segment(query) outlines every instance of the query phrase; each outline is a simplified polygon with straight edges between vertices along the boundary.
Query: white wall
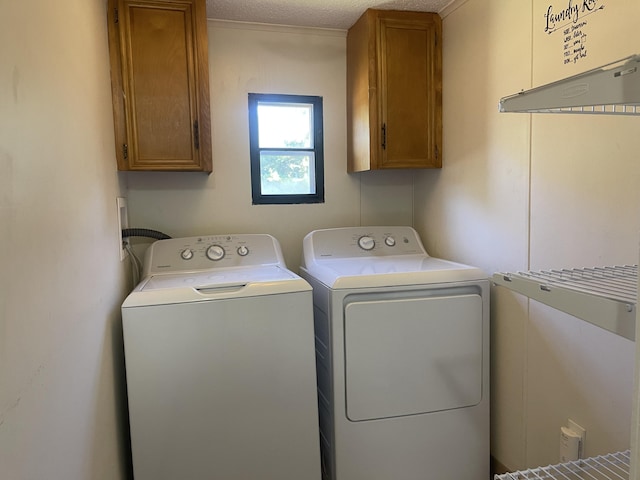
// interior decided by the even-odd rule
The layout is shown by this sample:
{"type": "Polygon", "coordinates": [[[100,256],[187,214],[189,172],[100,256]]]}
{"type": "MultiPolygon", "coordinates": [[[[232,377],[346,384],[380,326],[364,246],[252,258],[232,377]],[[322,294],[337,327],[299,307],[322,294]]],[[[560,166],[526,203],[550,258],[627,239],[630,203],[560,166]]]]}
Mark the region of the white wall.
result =
{"type": "Polygon", "coordinates": [[[127,286],[126,264],[120,263],[116,218],[116,196],[125,193],[116,173],[106,27],[106,2],[102,0],[72,0],[63,4],[40,0],[3,2],[0,22],[0,477],[9,480],[36,479],[124,479],[127,466],[122,345],[119,308],[127,286]]]}
{"type": "MultiPolygon", "coordinates": [[[[488,273],[498,270],[521,270],[527,268],[529,175],[528,166],[529,120],[527,116],[510,116],[496,114],[499,97],[529,85],[531,67],[526,63],[532,34],[527,27],[532,13],[519,2],[476,1],[466,3],[444,18],[443,31],[443,124],[443,170],[421,172],[416,179],[416,227],[423,237],[428,251],[433,255],[480,266],[488,273]],[[518,16],[525,25],[511,21],[518,16]]],[[[525,350],[522,345],[526,330],[526,303],[509,295],[497,295],[494,289],[492,301],[492,389],[492,454],[508,466],[517,467],[523,463],[525,455],[524,395],[525,381],[524,370],[525,350]]]]}
{"type": "Polygon", "coordinates": [[[209,21],[210,84],[212,121],[213,171],[212,175],[175,173],[128,173],[131,226],[160,230],[174,237],[210,234],[241,233],[270,233],[280,241],[288,266],[295,271],[299,267],[303,236],[314,229],[365,224],[412,224],[412,172],[374,172],[350,176],[346,172],[346,31],[285,27],[217,21],[209,21]],[[325,203],[312,205],[251,205],[247,96],[249,92],[318,95],[323,97],[324,123],[325,203]]]}
{"type": "MultiPolygon", "coordinates": [[[[640,3],[634,0],[615,1],[596,0],[607,8],[588,17],[588,56],[575,64],[563,65],[561,34],[544,34],[545,13],[551,4],[557,12],[568,5],[560,0],[530,0],[524,3],[507,0],[471,0],[456,3],[444,20],[444,164],[441,172],[421,172],[415,183],[415,222],[432,254],[482,266],[487,272],[637,263],[638,253],[640,192],[637,187],[640,178],[638,118],[501,114],[497,113],[499,97],[598,66],[637,52],[640,3]]],[[[634,343],[498,287],[492,290],[492,453],[498,461],[513,469],[558,462],[559,428],[570,418],[587,428],[586,455],[593,455],[629,448],[634,343]]]]}

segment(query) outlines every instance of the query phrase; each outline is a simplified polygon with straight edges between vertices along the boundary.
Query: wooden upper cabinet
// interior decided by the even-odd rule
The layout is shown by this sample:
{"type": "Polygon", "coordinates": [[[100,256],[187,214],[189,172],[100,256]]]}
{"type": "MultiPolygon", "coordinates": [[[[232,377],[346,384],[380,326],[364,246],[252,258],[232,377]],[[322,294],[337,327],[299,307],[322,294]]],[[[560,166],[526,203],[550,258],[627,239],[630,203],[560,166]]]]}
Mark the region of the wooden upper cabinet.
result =
{"type": "Polygon", "coordinates": [[[205,0],[109,0],[108,23],[116,149],[119,170],[154,171],[199,171],[208,172],[212,171],[208,62],[208,47],[205,0]]]}
{"type": "Polygon", "coordinates": [[[348,171],[353,172],[379,169],[402,168],[441,168],[442,161],[442,26],[440,17],[434,13],[376,10],[369,9],[349,30],[347,38],[347,93],[348,171]]]}

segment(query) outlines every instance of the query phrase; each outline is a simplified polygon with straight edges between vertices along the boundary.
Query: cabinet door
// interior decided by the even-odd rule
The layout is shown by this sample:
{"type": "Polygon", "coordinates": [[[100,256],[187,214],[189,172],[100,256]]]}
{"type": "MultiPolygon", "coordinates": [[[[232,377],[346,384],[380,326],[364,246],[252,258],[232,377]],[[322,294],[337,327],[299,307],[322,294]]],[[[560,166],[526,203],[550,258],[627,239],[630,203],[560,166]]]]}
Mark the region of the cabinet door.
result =
{"type": "Polygon", "coordinates": [[[379,168],[410,168],[441,167],[441,144],[442,132],[441,109],[442,102],[441,67],[441,25],[437,16],[415,18],[386,18],[381,14],[378,25],[377,51],[379,62],[379,117],[381,121],[381,141],[379,147],[379,168]]]}
{"type": "Polygon", "coordinates": [[[206,16],[204,0],[110,0],[110,41],[117,159],[120,170],[211,171],[211,163],[206,16]]]}

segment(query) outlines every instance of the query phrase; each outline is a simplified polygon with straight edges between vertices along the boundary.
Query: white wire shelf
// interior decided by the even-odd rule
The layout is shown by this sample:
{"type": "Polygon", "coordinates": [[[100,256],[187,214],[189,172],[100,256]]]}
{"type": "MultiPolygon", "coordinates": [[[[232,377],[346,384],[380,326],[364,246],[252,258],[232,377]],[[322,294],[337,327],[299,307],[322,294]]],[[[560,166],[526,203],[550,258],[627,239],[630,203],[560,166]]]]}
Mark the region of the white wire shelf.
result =
{"type": "Polygon", "coordinates": [[[566,107],[532,109],[527,110],[527,113],[552,113],[556,114],[560,113],[569,114],[599,114],[635,116],[640,115],[640,105],[594,105],[590,106],[566,107]]]}
{"type": "Polygon", "coordinates": [[[634,265],[621,266],[535,271],[511,273],[494,273],[493,282],[593,324],[631,340],[635,342],[635,313],[637,298],[638,266],[634,265]]]}
{"type": "Polygon", "coordinates": [[[640,115],[640,55],[634,55],[592,70],[512,95],[501,98],[498,110],[502,112],[557,113],[605,114],[620,115],[640,115]]]}
{"type": "Polygon", "coordinates": [[[556,465],[553,465],[515,472],[494,475],[494,480],[629,480],[630,460],[630,450],[588,458],[556,465]]]}

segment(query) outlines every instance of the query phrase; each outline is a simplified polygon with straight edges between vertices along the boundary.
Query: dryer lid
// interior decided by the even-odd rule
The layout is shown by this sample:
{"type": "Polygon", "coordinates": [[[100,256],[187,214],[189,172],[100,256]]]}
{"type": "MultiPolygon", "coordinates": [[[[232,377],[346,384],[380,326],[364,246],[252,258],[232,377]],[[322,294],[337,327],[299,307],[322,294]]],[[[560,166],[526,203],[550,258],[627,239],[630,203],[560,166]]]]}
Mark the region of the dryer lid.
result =
{"type": "Polygon", "coordinates": [[[302,270],[331,288],[357,288],[383,286],[428,284],[485,279],[486,275],[479,269],[458,263],[431,257],[427,254],[417,233],[413,228],[404,226],[378,226],[374,227],[348,227],[313,231],[306,236],[303,243],[303,259],[302,270]]]}
{"type": "Polygon", "coordinates": [[[335,289],[376,287],[444,283],[487,279],[486,275],[478,268],[425,255],[424,256],[396,257],[361,259],[347,259],[321,260],[303,268],[307,273],[329,287],[335,289]]]}

